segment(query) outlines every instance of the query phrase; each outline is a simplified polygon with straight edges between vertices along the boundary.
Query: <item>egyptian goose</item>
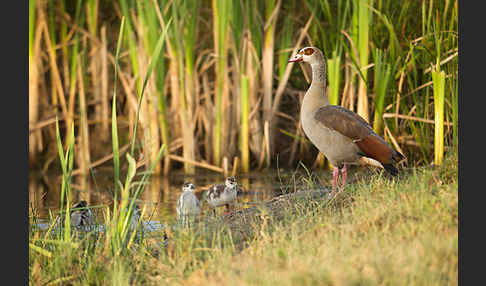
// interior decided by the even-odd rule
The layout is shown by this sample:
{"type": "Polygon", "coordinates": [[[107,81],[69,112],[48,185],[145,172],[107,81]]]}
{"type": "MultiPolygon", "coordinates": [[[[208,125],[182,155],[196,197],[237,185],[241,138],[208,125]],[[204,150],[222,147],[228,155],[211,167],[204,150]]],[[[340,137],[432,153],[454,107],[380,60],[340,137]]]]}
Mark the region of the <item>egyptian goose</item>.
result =
{"type": "MultiPolygon", "coordinates": [[[[88,207],[87,201],[83,200],[72,206],[70,214],[71,218],[71,227],[75,228],[80,229],[88,230],[88,227],[92,226],[94,219],[94,215],[88,207]]],[[[138,205],[134,205],[130,222],[130,229],[133,230],[136,226],[139,219],[140,219],[141,211],[138,205]]],[[[64,224],[64,216],[62,219],[62,224],[64,224]]]]}
{"type": "Polygon", "coordinates": [[[225,184],[217,184],[209,188],[206,198],[209,206],[213,208],[213,213],[216,214],[216,207],[220,206],[225,205],[226,210],[229,211],[229,204],[236,200],[237,194],[237,190],[238,188],[237,183],[234,177],[231,176],[226,178],[225,184]]]}
{"type": "Polygon", "coordinates": [[[130,221],[130,230],[132,230],[136,228],[137,224],[141,217],[141,210],[139,206],[135,204],[134,205],[132,211],[132,213],[130,221]]]}
{"type": "Polygon", "coordinates": [[[333,174],[333,187],[329,197],[333,197],[337,190],[339,171],[341,171],[342,179],[340,190],[344,189],[347,173],[347,164],[361,164],[366,163],[382,167],[393,176],[399,172],[393,164],[405,157],[392,148],[383,138],[376,134],[368,123],[357,114],[340,106],[331,105],[325,93],[326,87],[326,62],[323,54],[317,47],[304,47],[287,62],[306,62],[310,64],[312,69],[312,82],[304,97],[300,111],[301,122],[304,132],[309,139],[328,159],[334,167],[333,174]]]}
{"type": "Polygon", "coordinates": [[[83,200],[73,205],[70,215],[71,217],[71,226],[75,228],[81,228],[89,226],[92,222],[93,218],[93,215],[91,211],[87,206],[87,201],[83,200]]]}
{"type": "Polygon", "coordinates": [[[194,184],[186,182],[182,187],[182,193],[177,201],[177,206],[176,208],[178,217],[182,224],[185,224],[189,222],[188,219],[191,219],[198,215],[200,209],[199,206],[199,201],[194,192],[195,188],[194,184]]]}

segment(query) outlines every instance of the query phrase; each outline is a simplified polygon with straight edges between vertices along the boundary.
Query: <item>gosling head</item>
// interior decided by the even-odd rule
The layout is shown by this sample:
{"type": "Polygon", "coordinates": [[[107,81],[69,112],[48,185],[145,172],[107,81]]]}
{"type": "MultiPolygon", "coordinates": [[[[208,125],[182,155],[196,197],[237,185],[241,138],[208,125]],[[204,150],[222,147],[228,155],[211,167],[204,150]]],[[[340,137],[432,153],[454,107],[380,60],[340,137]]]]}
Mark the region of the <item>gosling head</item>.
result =
{"type": "Polygon", "coordinates": [[[322,61],[324,60],[324,56],[322,52],[318,48],[314,47],[305,47],[301,49],[300,49],[297,54],[288,60],[289,63],[294,62],[306,62],[310,64],[323,62],[322,61]]]}
{"type": "Polygon", "coordinates": [[[184,183],[182,188],[183,192],[193,192],[195,189],[195,185],[191,183],[186,182],[184,183]]]}
{"type": "Polygon", "coordinates": [[[237,187],[237,183],[234,177],[231,176],[227,178],[225,182],[226,187],[230,188],[234,188],[237,187]]]}
{"type": "Polygon", "coordinates": [[[72,206],[74,207],[71,208],[86,208],[87,206],[87,202],[84,200],[83,200],[79,202],[72,206]]]}

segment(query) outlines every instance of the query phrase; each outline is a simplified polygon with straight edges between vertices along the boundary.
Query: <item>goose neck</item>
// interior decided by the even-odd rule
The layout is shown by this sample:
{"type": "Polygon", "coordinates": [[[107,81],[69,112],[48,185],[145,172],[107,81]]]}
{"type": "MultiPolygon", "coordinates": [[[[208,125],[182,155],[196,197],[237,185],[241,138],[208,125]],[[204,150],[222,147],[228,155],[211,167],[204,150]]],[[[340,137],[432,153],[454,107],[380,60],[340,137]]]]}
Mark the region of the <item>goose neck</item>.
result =
{"type": "Polygon", "coordinates": [[[324,62],[323,61],[319,61],[311,64],[312,72],[312,85],[320,86],[323,89],[325,89],[326,83],[326,67],[324,62]]]}

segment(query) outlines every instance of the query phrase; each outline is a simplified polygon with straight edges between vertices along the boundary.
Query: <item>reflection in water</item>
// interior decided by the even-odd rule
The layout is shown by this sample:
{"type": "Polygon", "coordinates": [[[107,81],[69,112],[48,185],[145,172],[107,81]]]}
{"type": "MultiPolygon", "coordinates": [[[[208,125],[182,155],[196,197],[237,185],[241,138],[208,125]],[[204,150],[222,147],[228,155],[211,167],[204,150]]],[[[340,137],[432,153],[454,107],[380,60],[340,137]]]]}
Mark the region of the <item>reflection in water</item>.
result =
{"type": "MultiPolygon", "coordinates": [[[[216,183],[223,183],[225,179],[224,175],[207,172],[191,175],[173,172],[168,176],[153,176],[146,186],[145,191],[141,194],[139,204],[141,208],[145,207],[145,219],[164,222],[176,216],[176,202],[182,191],[183,182],[192,182],[196,187],[195,195],[201,200],[205,191],[212,185],[216,183]]],[[[268,170],[265,172],[253,173],[245,175],[235,176],[241,191],[238,195],[238,207],[247,207],[253,203],[267,200],[278,194],[287,187],[282,186],[276,170],[268,170]]],[[[90,176],[73,176],[72,191],[73,203],[83,200],[87,201],[89,206],[111,206],[113,199],[113,178],[112,173],[93,172],[90,176]]],[[[38,177],[31,175],[29,182],[29,192],[30,206],[35,208],[37,218],[48,219],[48,210],[57,211],[59,207],[61,176],[38,177]]],[[[288,178],[283,180],[284,185],[293,182],[289,179],[290,173],[282,174],[288,178]]],[[[207,210],[207,203],[203,202],[202,213],[207,210]]],[[[101,208],[97,208],[95,213],[101,217],[101,208]]],[[[141,181],[142,176],[136,176],[134,182],[141,181]]],[[[30,212],[32,216],[32,208],[30,212]]]]}

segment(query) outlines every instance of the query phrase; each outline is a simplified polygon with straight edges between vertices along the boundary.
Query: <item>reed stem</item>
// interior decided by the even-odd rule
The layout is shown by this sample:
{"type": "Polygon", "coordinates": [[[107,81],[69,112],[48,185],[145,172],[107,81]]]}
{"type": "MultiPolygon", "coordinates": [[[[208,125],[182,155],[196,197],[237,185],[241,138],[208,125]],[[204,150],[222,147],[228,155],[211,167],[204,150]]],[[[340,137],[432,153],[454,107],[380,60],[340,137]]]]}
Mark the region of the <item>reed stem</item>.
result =
{"type": "Polygon", "coordinates": [[[248,76],[242,74],[240,85],[241,107],[241,121],[240,142],[240,146],[242,171],[245,173],[249,171],[249,127],[248,123],[249,111],[249,94],[248,89],[249,83],[248,76]]]}
{"type": "Polygon", "coordinates": [[[445,91],[445,72],[440,70],[441,69],[437,68],[432,71],[433,88],[434,106],[434,119],[435,123],[434,134],[434,164],[439,165],[443,162],[444,146],[444,113],[445,91]]]}
{"type": "Polygon", "coordinates": [[[357,109],[357,113],[363,117],[367,121],[369,121],[369,111],[367,91],[367,69],[364,68],[368,66],[369,48],[369,32],[371,20],[371,13],[369,8],[372,6],[373,0],[354,0],[359,3],[357,4],[358,10],[358,40],[359,62],[359,66],[362,76],[359,81],[358,96],[357,109]]]}

